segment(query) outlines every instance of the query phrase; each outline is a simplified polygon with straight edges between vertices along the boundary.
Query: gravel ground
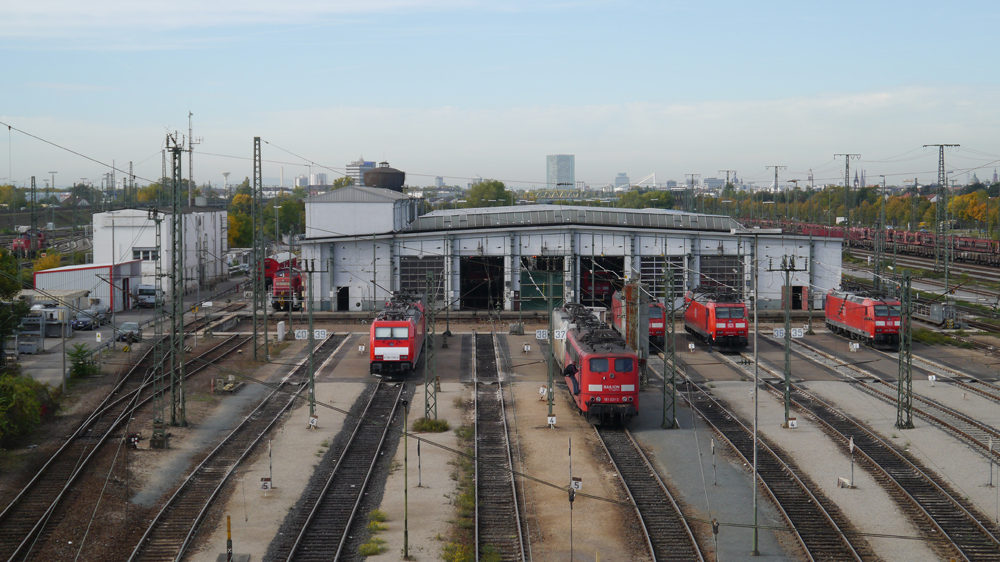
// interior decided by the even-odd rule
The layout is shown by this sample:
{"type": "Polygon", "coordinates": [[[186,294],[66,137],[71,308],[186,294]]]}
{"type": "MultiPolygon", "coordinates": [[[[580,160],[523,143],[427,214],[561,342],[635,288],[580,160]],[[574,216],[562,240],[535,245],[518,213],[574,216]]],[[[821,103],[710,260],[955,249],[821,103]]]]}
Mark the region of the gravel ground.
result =
{"type": "MultiPolygon", "coordinates": [[[[842,453],[813,420],[803,415],[792,413],[798,422],[798,428],[789,430],[781,427],[784,421],[784,407],[782,402],[769,393],[759,395],[759,429],[766,438],[793,456],[797,465],[819,486],[819,491],[836,504],[860,532],[919,538],[919,533],[885,491],[862,469],[855,467],[854,474],[855,489],[838,488],[838,477],[851,478],[851,463],[849,455],[842,453]]],[[[913,540],[871,537],[867,541],[884,561],[932,560],[936,554],[920,540],[913,540]]],[[[753,386],[752,382],[717,382],[713,394],[726,401],[745,423],[752,426],[753,414],[753,402],[747,398],[753,386]]]]}

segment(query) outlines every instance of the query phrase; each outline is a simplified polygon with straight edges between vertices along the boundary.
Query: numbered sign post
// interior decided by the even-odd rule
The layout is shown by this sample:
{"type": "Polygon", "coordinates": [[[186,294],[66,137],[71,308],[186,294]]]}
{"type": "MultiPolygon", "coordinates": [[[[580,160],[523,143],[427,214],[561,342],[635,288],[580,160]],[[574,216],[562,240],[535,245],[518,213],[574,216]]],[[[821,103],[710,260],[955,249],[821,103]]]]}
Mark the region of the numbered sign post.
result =
{"type": "Polygon", "coordinates": [[[309,340],[309,333],[307,329],[294,330],[295,340],[309,340]]]}
{"type": "Polygon", "coordinates": [[[783,328],[775,328],[773,332],[773,337],[778,338],[784,338],[785,336],[785,329],[783,328]]]}
{"type": "Polygon", "coordinates": [[[327,337],[327,330],[323,329],[316,329],[313,331],[314,335],[315,336],[313,336],[315,340],[325,340],[327,337]]]}
{"type": "Polygon", "coordinates": [[[555,340],[564,341],[566,340],[567,331],[565,330],[554,330],[554,338],[555,340]]]}
{"type": "Polygon", "coordinates": [[[546,329],[536,329],[535,334],[536,340],[547,340],[548,338],[548,330],[546,329]]]}
{"type": "Polygon", "coordinates": [[[556,416],[548,416],[547,419],[547,424],[550,426],[555,426],[556,424],[556,416]]]}
{"type": "Polygon", "coordinates": [[[266,492],[272,489],[271,482],[271,478],[267,477],[262,477],[261,480],[261,490],[262,490],[266,492]]]}
{"type": "Polygon", "coordinates": [[[791,332],[790,334],[792,339],[799,338],[803,338],[804,336],[804,329],[802,328],[791,328],[791,332]]]}

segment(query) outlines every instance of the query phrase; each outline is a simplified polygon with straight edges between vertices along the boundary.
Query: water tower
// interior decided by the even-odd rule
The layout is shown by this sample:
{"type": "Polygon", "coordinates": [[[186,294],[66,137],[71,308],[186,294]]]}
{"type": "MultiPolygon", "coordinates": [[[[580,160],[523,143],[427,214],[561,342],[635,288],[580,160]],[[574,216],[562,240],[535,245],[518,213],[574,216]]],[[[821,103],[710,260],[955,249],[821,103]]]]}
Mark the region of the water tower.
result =
{"type": "Polygon", "coordinates": [[[224,178],[224,193],[229,194],[228,189],[228,178],[230,174],[230,172],[222,172],[222,174],[224,178]]]}

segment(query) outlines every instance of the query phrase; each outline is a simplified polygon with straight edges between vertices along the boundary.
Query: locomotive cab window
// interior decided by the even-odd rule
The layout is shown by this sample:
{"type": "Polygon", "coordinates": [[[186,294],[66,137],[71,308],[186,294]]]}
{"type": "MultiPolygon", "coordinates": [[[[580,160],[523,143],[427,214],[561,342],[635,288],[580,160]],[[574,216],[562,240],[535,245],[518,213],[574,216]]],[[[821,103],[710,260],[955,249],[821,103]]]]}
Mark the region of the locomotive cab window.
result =
{"type": "Polygon", "coordinates": [[[633,360],[629,358],[616,358],[615,361],[615,371],[619,373],[630,373],[633,369],[633,360]]]}
{"type": "Polygon", "coordinates": [[[656,306],[651,306],[649,312],[649,319],[663,319],[663,311],[660,307],[656,306]]]}
{"type": "Polygon", "coordinates": [[[889,316],[889,307],[885,305],[875,305],[874,308],[874,317],[885,317],[889,316]]]}
{"type": "Polygon", "coordinates": [[[589,367],[591,372],[596,373],[604,373],[609,371],[609,358],[592,358],[589,362],[589,367]]]}
{"type": "Polygon", "coordinates": [[[391,339],[392,328],[388,327],[375,327],[375,339],[391,339]]]}
{"type": "Polygon", "coordinates": [[[730,311],[730,318],[737,319],[744,319],[744,309],[741,307],[733,307],[729,309],[730,311]]]}
{"type": "Polygon", "coordinates": [[[894,317],[900,317],[901,315],[901,311],[900,306],[894,305],[889,307],[889,316],[894,317]]]}
{"type": "Polygon", "coordinates": [[[730,319],[730,309],[726,307],[716,307],[716,319],[730,319]]]}
{"type": "Polygon", "coordinates": [[[409,336],[409,327],[391,327],[392,333],[392,339],[407,339],[409,336]]]}

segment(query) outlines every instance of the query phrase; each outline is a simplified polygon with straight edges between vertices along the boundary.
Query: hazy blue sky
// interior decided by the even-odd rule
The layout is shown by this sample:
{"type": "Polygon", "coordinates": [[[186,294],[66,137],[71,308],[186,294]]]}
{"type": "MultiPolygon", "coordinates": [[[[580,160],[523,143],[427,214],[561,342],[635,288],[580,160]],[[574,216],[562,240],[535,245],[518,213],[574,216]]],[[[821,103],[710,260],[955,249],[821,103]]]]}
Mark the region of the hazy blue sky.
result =
{"type": "MultiPolygon", "coordinates": [[[[0,2],[1,122],[104,162],[134,163],[141,178],[158,178],[164,134],[175,129],[186,133],[188,110],[194,113],[195,135],[205,139],[196,149],[195,181],[219,183],[225,170],[237,181],[251,174],[252,137],[262,136],[264,159],[284,162],[285,185],[306,169],[303,158],[338,170],[357,157],[387,161],[408,173],[408,184],[427,185],[439,174],[456,184],[473,175],[508,180],[518,186],[544,184],[546,154],[576,154],[576,178],[597,186],[626,171],[633,181],[655,172],[658,183],[694,172],[710,178],[726,167],[748,180],[767,181],[766,164],[788,165],[781,178],[803,178],[811,167],[818,181],[839,181],[844,164],[833,153],[860,153],[870,180],[886,173],[892,182],[916,176],[929,183],[936,177],[937,153],[921,144],[960,143],[962,148],[947,154],[948,166],[962,179],[970,168],[986,179],[1000,163],[999,4],[992,2],[730,2],[378,0],[317,1],[233,0],[142,2],[120,0],[0,2]]],[[[0,182],[47,178],[53,169],[59,186],[85,177],[97,181],[108,169],[15,131],[0,131],[0,182]]],[[[264,162],[265,179],[276,184],[282,163],[264,162]]]]}

